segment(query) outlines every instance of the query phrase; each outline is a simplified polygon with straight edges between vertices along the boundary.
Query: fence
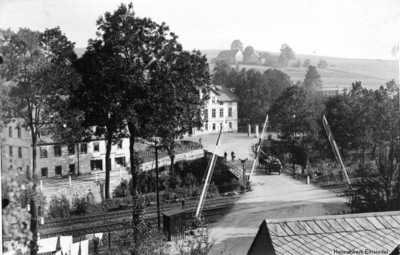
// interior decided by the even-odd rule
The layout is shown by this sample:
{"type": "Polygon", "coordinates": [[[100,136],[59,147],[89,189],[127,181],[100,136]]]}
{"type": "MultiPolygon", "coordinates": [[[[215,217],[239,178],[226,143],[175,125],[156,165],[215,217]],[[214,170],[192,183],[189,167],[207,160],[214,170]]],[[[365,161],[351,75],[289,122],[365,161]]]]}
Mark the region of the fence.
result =
{"type": "MultiPolygon", "coordinates": [[[[180,141],[182,142],[178,142],[174,150],[175,155],[187,153],[194,150],[199,150],[203,148],[203,146],[202,145],[195,142],[189,141],[180,141]]],[[[153,161],[155,158],[155,152],[153,148],[152,150],[140,151],[138,153],[139,158],[143,161],[141,162],[146,162],[153,161]]],[[[158,154],[158,158],[170,157],[167,151],[165,150],[159,150],[158,154]]]]}

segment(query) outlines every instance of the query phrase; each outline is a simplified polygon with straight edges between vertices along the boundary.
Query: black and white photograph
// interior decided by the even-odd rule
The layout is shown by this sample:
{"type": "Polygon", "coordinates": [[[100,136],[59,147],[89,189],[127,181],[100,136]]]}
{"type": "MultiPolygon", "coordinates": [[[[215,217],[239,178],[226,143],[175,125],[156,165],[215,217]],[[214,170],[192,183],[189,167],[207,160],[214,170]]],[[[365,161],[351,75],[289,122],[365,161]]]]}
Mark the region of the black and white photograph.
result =
{"type": "Polygon", "coordinates": [[[0,151],[2,214],[1,255],[213,255],[400,255],[400,0],[86,0],[0,0],[0,151]]]}

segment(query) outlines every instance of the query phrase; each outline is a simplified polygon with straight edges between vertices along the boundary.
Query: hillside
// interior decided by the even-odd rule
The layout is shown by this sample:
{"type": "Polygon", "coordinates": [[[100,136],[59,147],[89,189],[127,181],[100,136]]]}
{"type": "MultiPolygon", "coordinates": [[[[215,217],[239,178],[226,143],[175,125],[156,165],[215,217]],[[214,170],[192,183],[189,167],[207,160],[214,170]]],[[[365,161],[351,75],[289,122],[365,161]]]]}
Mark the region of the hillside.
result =
{"type": "MultiPolygon", "coordinates": [[[[328,68],[324,69],[318,69],[322,79],[324,87],[330,87],[349,88],[354,81],[361,81],[364,86],[370,89],[376,89],[380,86],[393,79],[399,81],[399,62],[391,60],[356,59],[352,59],[298,54],[296,56],[296,60],[292,60],[289,64],[289,66],[299,60],[302,62],[306,59],[310,59],[312,65],[317,65],[320,59],[325,59],[328,63],[328,68]]],[[[289,75],[289,76],[294,83],[298,81],[303,81],[306,73],[307,69],[302,67],[298,68],[290,67],[284,68],[276,68],[289,75]]],[[[210,50],[200,50],[206,56],[210,65],[211,73],[215,65],[211,63],[212,59],[217,57],[221,49],[212,49],[210,50]]],[[[247,65],[240,65],[239,67],[248,69],[252,68],[261,71],[267,70],[272,67],[247,65]]],[[[85,48],[76,48],[75,51],[79,57],[84,53],[85,48]]]]}
{"type": "MultiPolygon", "coordinates": [[[[370,89],[376,89],[380,86],[393,79],[399,81],[399,62],[392,60],[355,59],[340,58],[297,54],[295,60],[293,60],[289,63],[289,67],[283,68],[279,67],[275,68],[288,74],[294,83],[298,81],[303,81],[306,73],[307,69],[302,67],[298,68],[290,67],[290,65],[300,60],[302,64],[305,59],[310,59],[312,65],[317,65],[320,59],[323,59],[327,61],[329,66],[325,69],[318,69],[322,79],[324,87],[330,87],[349,88],[354,81],[361,81],[364,86],[370,89]]],[[[206,55],[208,59],[211,72],[215,66],[211,62],[212,59],[217,57],[218,53],[222,50],[202,50],[202,53],[206,55]]],[[[248,65],[239,65],[239,68],[254,69],[261,71],[264,71],[272,67],[248,65]]],[[[277,55],[279,53],[271,53],[277,55]]]]}

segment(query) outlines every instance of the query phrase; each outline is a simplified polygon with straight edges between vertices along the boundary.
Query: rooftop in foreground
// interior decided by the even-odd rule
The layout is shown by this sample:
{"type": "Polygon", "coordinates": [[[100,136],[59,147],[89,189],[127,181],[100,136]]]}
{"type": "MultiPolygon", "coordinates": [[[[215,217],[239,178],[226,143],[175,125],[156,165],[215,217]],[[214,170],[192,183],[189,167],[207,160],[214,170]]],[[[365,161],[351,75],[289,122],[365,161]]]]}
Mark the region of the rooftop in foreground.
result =
{"type": "Polygon", "coordinates": [[[372,254],[391,254],[400,243],[400,211],[389,212],[354,214],[335,215],[304,218],[264,220],[249,250],[248,254],[269,254],[274,255],[307,254],[367,254],[367,250],[377,252],[381,251],[383,253],[369,253],[372,254]],[[356,253],[345,253],[348,251],[352,251],[356,253]],[[363,253],[357,253],[357,251],[361,251],[363,253]]]}

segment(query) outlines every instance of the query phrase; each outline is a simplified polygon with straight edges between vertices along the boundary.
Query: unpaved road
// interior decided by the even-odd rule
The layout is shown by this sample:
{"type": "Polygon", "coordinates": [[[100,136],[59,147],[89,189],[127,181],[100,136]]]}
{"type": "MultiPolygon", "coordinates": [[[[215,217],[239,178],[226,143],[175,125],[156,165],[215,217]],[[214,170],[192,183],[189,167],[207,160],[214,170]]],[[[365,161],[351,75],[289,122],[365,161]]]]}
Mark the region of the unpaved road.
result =
{"type": "MultiPolygon", "coordinates": [[[[209,227],[211,238],[215,239],[215,254],[219,254],[220,249],[226,250],[224,254],[231,254],[242,255],[247,253],[256,234],[263,220],[277,218],[291,218],[323,215],[328,214],[337,214],[348,209],[344,203],[348,201],[342,197],[338,197],[337,194],[317,187],[299,182],[286,175],[267,175],[262,171],[256,171],[255,175],[252,182],[252,191],[243,195],[228,214],[209,227]]],[[[242,133],[225,133],[218,154],[222,156],[225,151],[228,153],[228,158],[230,161],[230,152],[234,151],[237,158],[246,158],[253,159],[254,155],[251,146],[258,142],[258,138],[250,137],[242,133]]],[[[196,136],[184,139],[196,141],[201,137],[204,148],[212,152],[214,151],[217,135],[204,135],[206,136],[196,136]]]]}
{"type": "Polygon", "coordinates": [[[346,199],[337,196],[337,194],[314,186],[301,183],[288,176],[282,175],[267,175],[260,171],[253,177],[252,190],[242,196],[230,212],[217,222],[210,226],[210,234],[211,238],[215,239],[215,250],[225,249],[226,254],[235,254],[239,255],[246,254],[261,224],[264,219],[283,218],[291,218],[313,216],[329,214],[337,214],[349,209],[345,205],[346,199]]]}

